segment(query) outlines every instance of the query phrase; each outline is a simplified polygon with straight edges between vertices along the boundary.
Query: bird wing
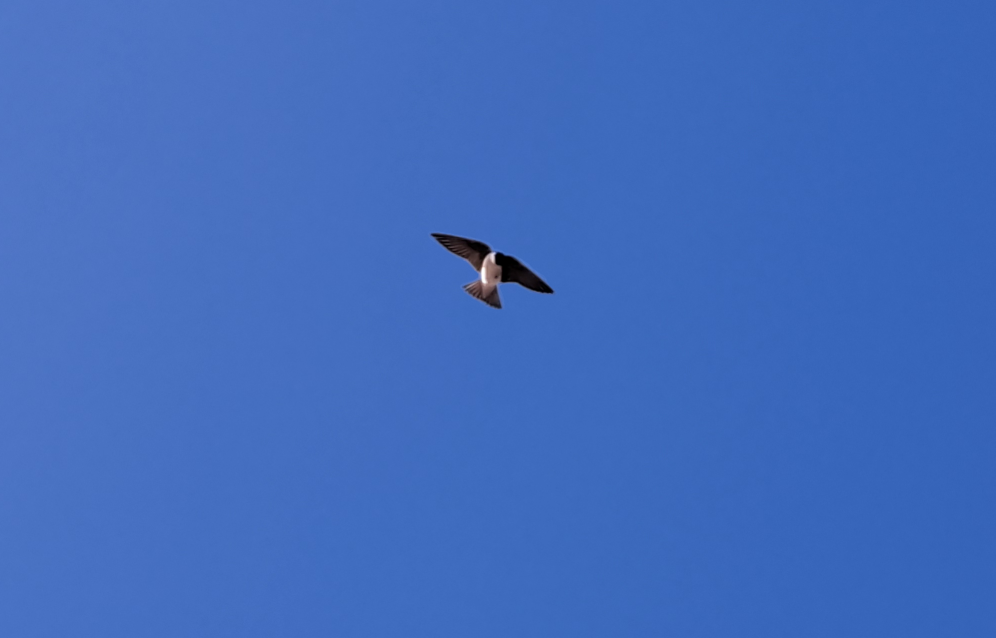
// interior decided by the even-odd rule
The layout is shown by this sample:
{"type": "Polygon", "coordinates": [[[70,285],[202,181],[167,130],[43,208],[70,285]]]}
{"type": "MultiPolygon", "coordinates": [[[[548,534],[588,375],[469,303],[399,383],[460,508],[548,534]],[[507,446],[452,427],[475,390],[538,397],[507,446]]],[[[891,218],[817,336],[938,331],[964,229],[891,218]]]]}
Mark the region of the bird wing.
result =
{"type": "Polygon", "coordinates": [[[548,285],[534,273],[513,257],[505,255],[502,265],[502,269],[501,278],[503,282],[512,282],[517,283],[529,289],[543,293],[554,293],[553,289],[548,285]]]}
{"type": "Polygon", "coordinates": [[[490,247],[485,243],[478,241],[445,234],[436,233],[432,233],[433,237],[448,250],[470,262],[474,269],[480,271],[481,267],[486,256],[492,252],[490,247]]]}

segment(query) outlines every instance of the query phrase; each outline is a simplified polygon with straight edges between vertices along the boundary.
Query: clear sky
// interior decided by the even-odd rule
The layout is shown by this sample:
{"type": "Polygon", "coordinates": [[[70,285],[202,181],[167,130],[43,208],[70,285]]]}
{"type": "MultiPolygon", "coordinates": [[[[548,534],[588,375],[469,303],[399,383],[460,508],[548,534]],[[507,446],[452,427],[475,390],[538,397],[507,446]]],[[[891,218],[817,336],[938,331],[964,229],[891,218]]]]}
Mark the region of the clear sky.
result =
{"type": "Polygon", "coordinates": [[[989,1],[673,1],[177,2],[4,0],[0,10],[0,636],[17,637],[333,636],[338,637],[681,636],[996,636],[996,4],[989,1]],[[431,231],[474,237],[523,260],[555,288],[551,297],[508,285],[498,312],[460,290],[475,274],[431,239],[431,231]]]}

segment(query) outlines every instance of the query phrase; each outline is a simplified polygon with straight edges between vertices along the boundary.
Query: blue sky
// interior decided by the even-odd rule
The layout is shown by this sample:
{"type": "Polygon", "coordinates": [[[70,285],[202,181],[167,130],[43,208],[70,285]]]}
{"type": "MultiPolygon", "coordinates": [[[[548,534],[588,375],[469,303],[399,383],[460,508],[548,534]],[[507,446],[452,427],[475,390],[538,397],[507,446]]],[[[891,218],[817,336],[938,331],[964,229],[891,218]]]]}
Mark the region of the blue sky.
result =
{"type": "Polygon", "coordinates": [[[212,2],[8,2],[0,5],[0,630],[3,636],[992,636],[996,630],[996,363],[996,125],[996,5],[986,2],[212,2]],[[475,273],[431,239],[430,231],[476,237],[524,260],[558,291],[552,297],[506,286],[503,311],[491,310],[459,289],[475,273]]]}

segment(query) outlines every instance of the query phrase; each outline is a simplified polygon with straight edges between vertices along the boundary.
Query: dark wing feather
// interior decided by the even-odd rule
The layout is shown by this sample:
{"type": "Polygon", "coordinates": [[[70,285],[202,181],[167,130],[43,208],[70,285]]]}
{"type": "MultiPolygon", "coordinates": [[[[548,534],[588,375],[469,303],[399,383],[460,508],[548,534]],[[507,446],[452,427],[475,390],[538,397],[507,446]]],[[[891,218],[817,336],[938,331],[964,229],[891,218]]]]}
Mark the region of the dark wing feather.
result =
{"type": "Polygon", "coordinates": [[[450,251],[470,262],[474,269],[480,271],[481,267],[486,256],[492,251],[488,245],[482,242],[450,235],[435,233],[430,234],[441,244],[450,251]]]}
{"type": "Polygon", "coordinates": [[[503,282],[512,282],[517,283],[529,289],[543,293],[554,293],[553,289],[542,280],[534,273],[513,257],[505,255],[501,265],[502,269],[501,278],[503,282]]]}

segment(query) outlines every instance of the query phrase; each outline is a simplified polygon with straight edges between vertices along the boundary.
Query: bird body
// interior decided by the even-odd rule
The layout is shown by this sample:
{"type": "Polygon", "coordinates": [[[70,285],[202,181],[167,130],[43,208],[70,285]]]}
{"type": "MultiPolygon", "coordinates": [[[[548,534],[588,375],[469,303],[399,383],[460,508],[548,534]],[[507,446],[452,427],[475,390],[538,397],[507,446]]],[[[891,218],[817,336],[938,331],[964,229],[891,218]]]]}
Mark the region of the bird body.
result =
{"type": "Polygon", "coordinates": [[[480,270],[481,280],[483,285],[488,286],[492,284],[497,285],[501,280],[502,267],[497,262],[498,253],[492,252],[485,257],[480,270]]]}
{"type": "Polygon", "coordinates": [[[465,285],[464,289],[472,296],[496,308],[502,308],[497,286],[503,283],[514,282],[532,290],[543,293],[553,293],[552,289],[534,273],[515,258],[492,250],[488,245],[478,241],[434,232],[432,236],[450,251],[467,260],[479,274],[479,279],[465,285]]]}

